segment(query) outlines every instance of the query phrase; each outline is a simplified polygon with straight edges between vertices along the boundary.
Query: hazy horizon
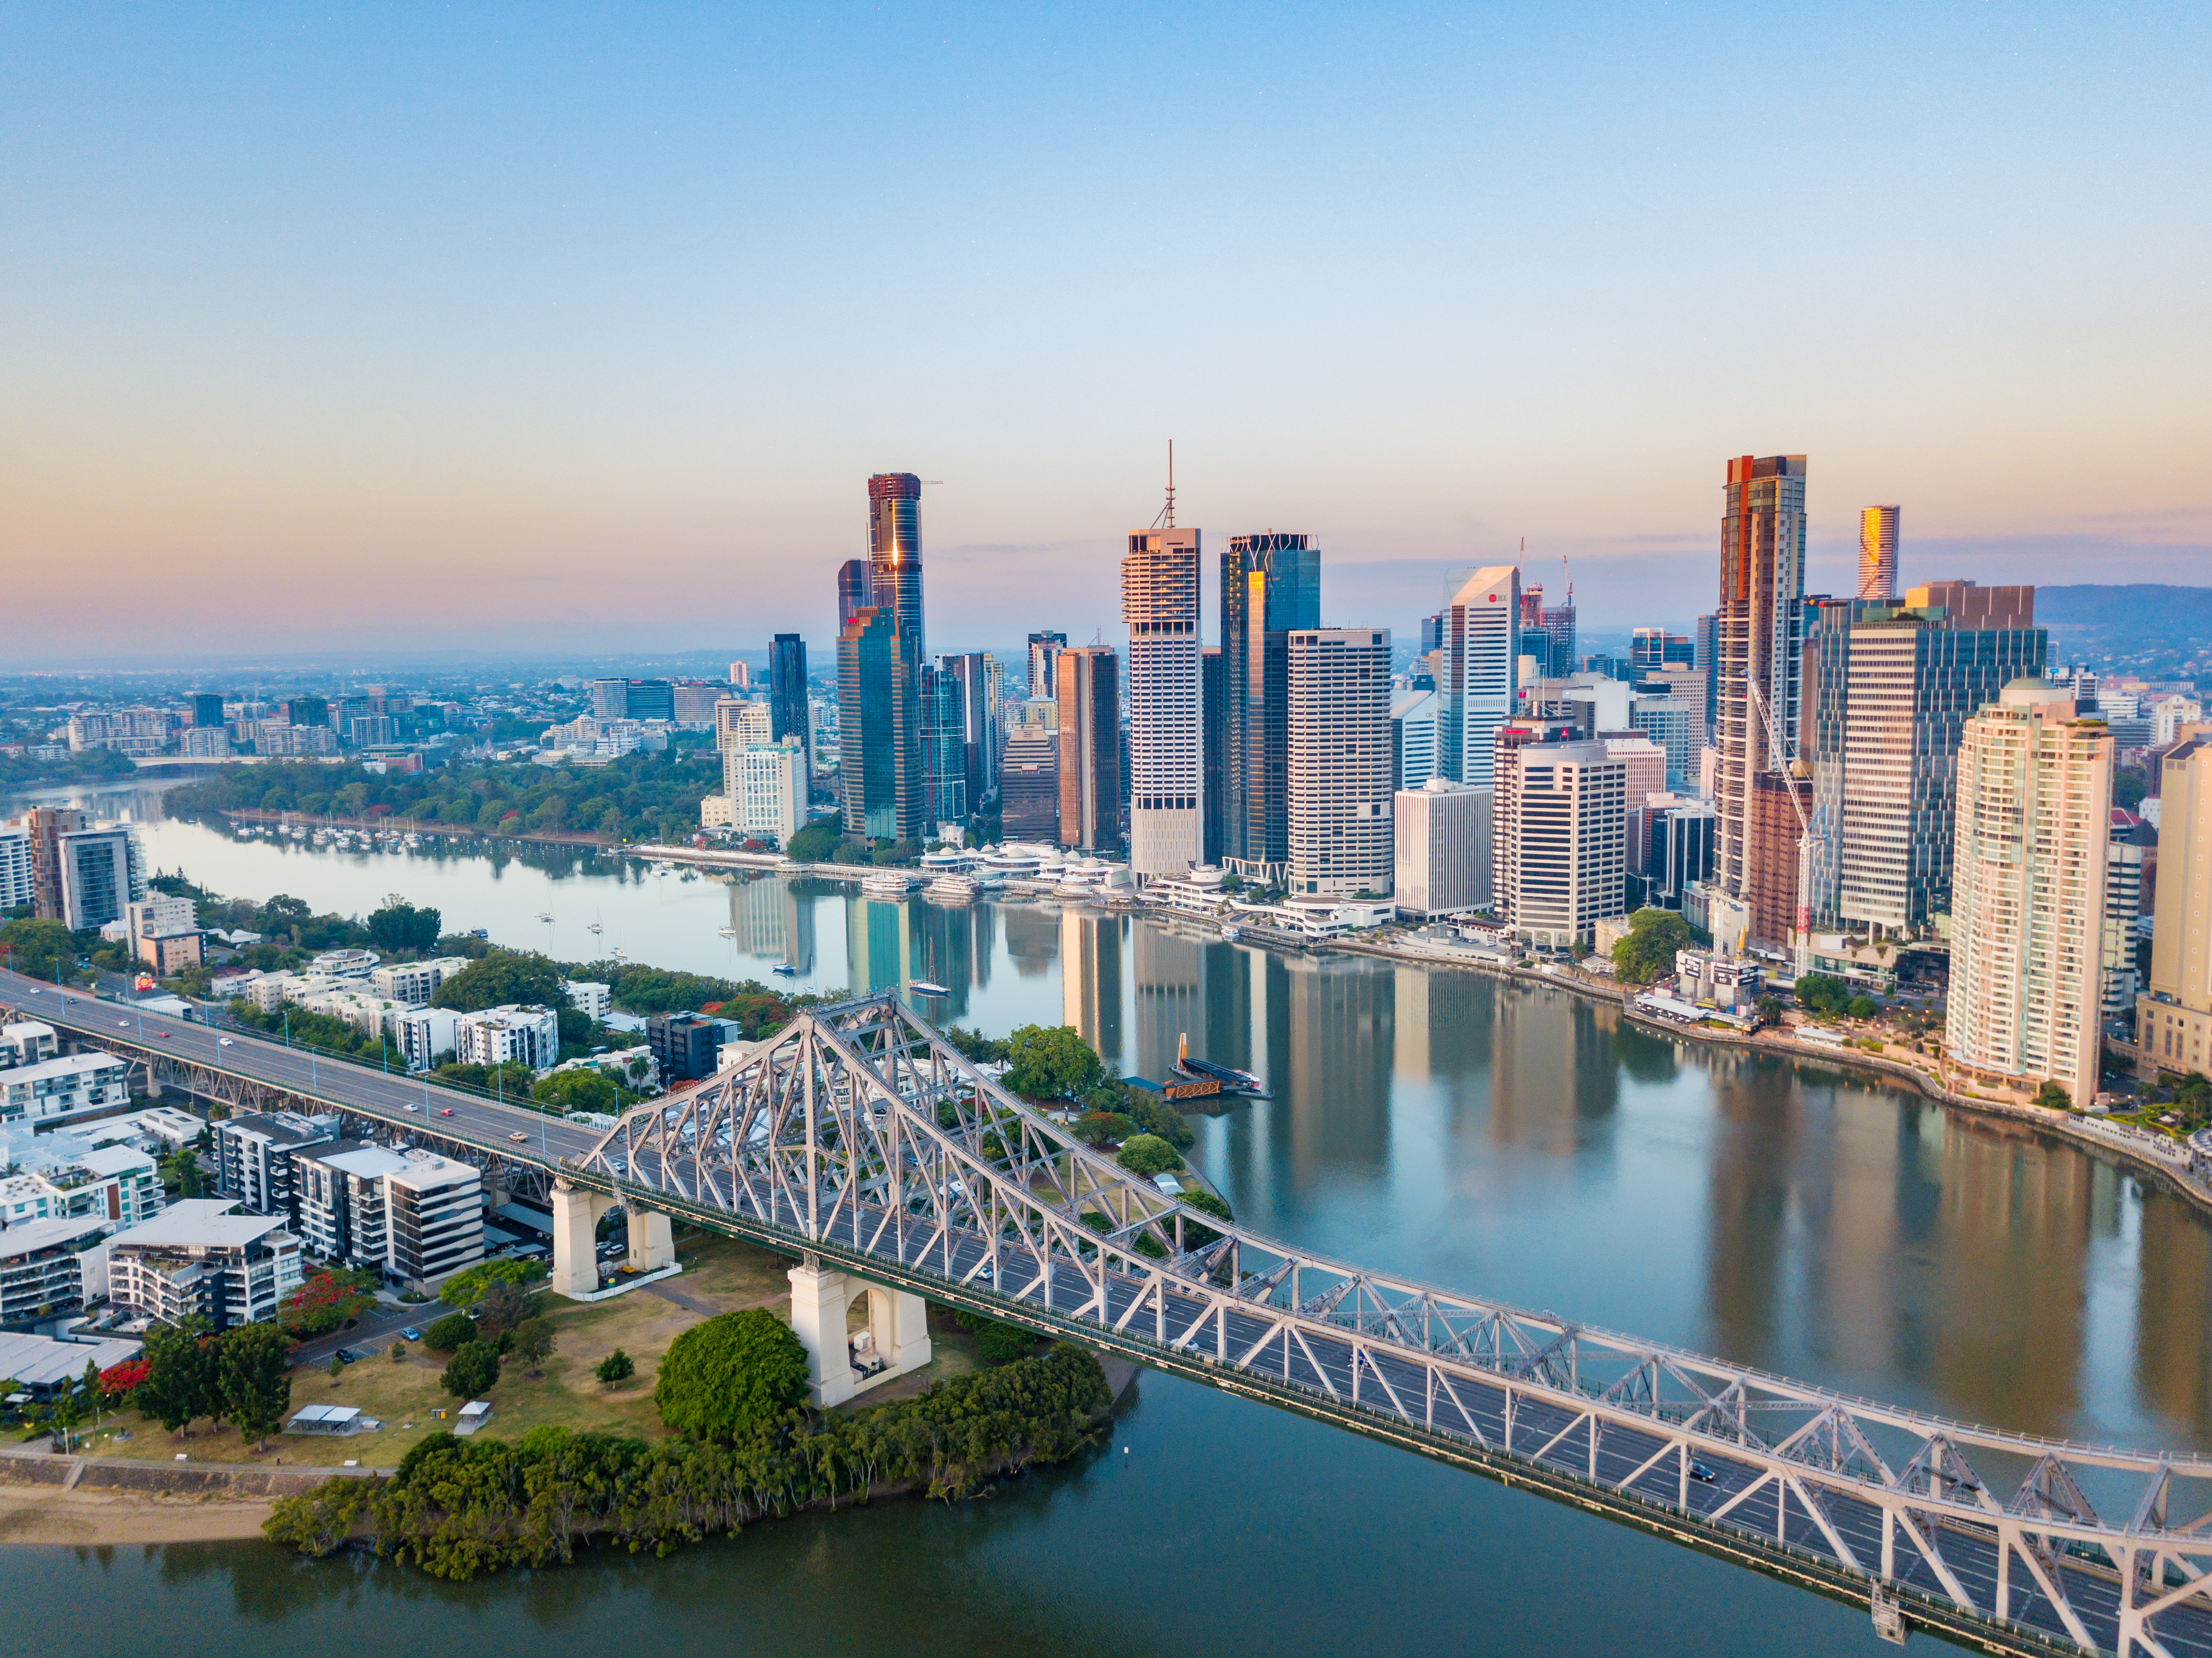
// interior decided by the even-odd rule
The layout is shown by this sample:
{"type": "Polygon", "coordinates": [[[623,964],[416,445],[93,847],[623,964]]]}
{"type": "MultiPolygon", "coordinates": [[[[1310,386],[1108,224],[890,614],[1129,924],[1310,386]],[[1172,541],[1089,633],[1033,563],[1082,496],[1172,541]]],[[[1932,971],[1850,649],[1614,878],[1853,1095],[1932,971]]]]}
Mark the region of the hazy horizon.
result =
{"type": "Polygon", "coordinates": [[[1902,502],[1904,580],[2175,581],[2212,558],[2212,467],[2204,464],[2211,20],[2201,9],[1981,5],[1826,9],[1119,9],[1109,13],[484,9],[464,14],[37,10],[15,18],[1,340],[0,533],[11,574],[8,656],[21,666],[163,654],[634,653],[834,637],[834,567],[864,550],[866,475],[921,475],[932,648],[986,647],[1042,628],[1118,641],[1121,537],[1153,519],[1175,440],[1180,521],[1221,538],[1271,526],[1318,537],[1329,622],[1411,629],[1452,566],[1513,561],[1554,592],[1568,558],[1585,629],[1685,624],[1713,603],[1724,462],[1741,452],[1808,454],[1813,591],[1848,589],[1860,506],[1902,502]]]}

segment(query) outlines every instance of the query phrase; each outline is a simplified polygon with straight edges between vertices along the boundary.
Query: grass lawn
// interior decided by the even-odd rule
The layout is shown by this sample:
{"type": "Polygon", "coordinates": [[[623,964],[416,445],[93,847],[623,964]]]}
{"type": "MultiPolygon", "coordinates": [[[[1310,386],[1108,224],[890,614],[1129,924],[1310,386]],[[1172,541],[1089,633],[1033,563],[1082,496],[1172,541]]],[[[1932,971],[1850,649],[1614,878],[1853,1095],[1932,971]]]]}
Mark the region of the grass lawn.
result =
{"type": "MultiPolygon", "coordinates": [[[[664,1435],[652,1399],[659,1361],[677,1336],[714,1314],[765,1306],[788,1321],[787,1260],[756,1246],[705,1233],[678,1238],[682,1274],[599,1303],[575,1303],[546,1295],[544,1309],[555,1325],[557,1346],[538,1377],[512,1357],[489,1398],[495,1409],[486,1432],[512,1440],[541,1423],[654,1439],[664,1435]],[[636,1375],[611,1390],[593,1379],[594,1368],[617,1346],[635,1361],[636,1375]]],[[[390,1358],[388,1340],[373,1357],[347,1367],[335,1381],[319,1366],[293,1371],[291,1410],[325,1403],[356,1406],[383,1424],[378,1432],[331,1438],[278,1434],[259,1453],[234,1430],[199,1423],[183,1438],[131,1412],[103,1421],[87,1453],[161,1461],[182,1451],[194,1461],[332,1466],[349,1459],[368,1467],[391,1467],[428,1434],[449,1429],[460,1403],[441,1387],[446,1356],[412,1347],[403,1361],[390,1358]],[[132,1434],[127,1441],[111,1436],[118,1426],[132,1434]]],[[[934,1305],[928,1318],[933,1357],[930,1365],[862,1394],[854,1409],[915,1394],[933,1381],[978,1368],[982,1363],[969,1336],[934,1305]]],[[[866,1322],[862,1305],[849,1321],[856,1329],[866,1322]]]]}

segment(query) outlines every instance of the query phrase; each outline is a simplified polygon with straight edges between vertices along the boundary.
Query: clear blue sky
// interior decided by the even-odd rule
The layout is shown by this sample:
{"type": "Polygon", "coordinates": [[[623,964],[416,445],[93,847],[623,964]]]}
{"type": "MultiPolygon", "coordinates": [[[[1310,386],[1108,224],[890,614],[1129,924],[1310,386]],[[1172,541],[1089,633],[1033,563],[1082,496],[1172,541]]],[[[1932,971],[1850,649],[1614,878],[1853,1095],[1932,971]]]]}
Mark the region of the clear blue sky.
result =
{"type": "Polygon", "coordinates": [[[1723,459],[1746,452],[1809,453],[1817,587],[1839,586],[1859,505],[1903,502],[1906,578],[2205,580],[2212,539],[2211,10],[1925,1],[1911,6],[806,8],[7,8],[0,115],[0,537],[13,590],[0,627],[22,657],[272,644],[755,647],[784,628],[830,639],[835,563],[863,550],[866,474],[896,468],[924,476],[933,645],[995,645],[1041,625],[1116,638],[1119,536],[1153,516],[1168,437],[1176,440],[1182,520],[1217,536],[1274,526],[1322,537],[1326,620],[1410,629],[1449,565],[1506,560],[1526,535],[1533,580],[1571,556],[1586,627],[1686,620],[1712,602],[1723,459]]]}

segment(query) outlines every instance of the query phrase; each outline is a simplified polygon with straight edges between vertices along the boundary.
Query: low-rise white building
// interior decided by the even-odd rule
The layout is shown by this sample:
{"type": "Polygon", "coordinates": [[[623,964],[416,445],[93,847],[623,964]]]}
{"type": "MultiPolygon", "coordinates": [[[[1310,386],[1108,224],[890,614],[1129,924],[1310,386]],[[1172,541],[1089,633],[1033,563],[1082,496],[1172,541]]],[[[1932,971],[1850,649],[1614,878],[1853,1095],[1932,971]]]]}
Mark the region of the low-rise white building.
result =
{"type": "Polygon", "coordinates": [[[0,1071],[0,1123],[48,1121],[112,1108],[129,1102],[129,1063],[114,1056],[89,1050],[0,1071]]]}
{"type": "Polygon", "coordinates": [[[161,1211],[166,1198],[153,1156],[123,1143],[96,1147],[80,1136],[60,1133],[40,1135],[20,1127],[0,1137],[8,1164],[17,1172],[0,1178],[0,1227],[10,1227],[39,1219],[93,1217],[122,1225],[134,1224],[161,1211]]]}
{"type": "Polygon", "coordinates": [[[411,1011],[407,1005],[357,988],[326,991],[300,1001],[306,1011],[339,1019],[365,1036],[376,1037],[394,1026],[398,1017],[411,1011]]]}
{"type": "Polygon", "coordinates": [[[282,1217],[242,1213],[234,1199],[181,1199],[149,1221],[118,1233],[107,1243],[108,1291],[113,1300],[150,1318],[173,1324],[198,1314],[217,1331],[273,1317],[283,1299],[303,1282],[301,1246],[282,1217]]]}
{"type": "Polygon", "coordinates": [[[311,959],[308,969],[311,973],[328,977],[344,979],[366,978],[374,969],[381,959],[377,952],[363,949],[342,949],[319,954],[311,959]]]}
{"type": "Polygon", "coordinates": [[[594,1021],[603,1021],[612,1007],[611,986],[595,981],[565,981],[564,987],[572,1006],[594,1021]]]}
{"type": "Polygon", "coordinates": [[[110,1292],[106,1240],[115,1227],[102,1217],[82,1216],[33,1220],[0,1229],[0,1324],[17,1327],[80,1315],[90,1303],[110,1292]]]}
{"type": "Polygon", "coordinates": [[[0,1068],[40,1063],[58,1054],[58,1035],[52,1025],[37,1021],[20,1021],[0,1025],[0,1068]]]}
{"type": "Polygon", "coordinates": [[[495,1066],[513,1060],[540,1070],[549,1069],[557,1060],[559,1046],[557,1015],[549,1008],[510,1005],[459,1015],[454,1034],[454,1051],[457,1062],[495,1066]]]}
{"type": "Polygon", "coordinates": [[[410,1070],[428,1070],[455,1050],[457,1029],[461,1015],[452,1010],[423,1007],[408,1010],[397,1015],[392,1022],[391,1033],[410,1070]]]}
{"type": "Polygon", "coordinates": [[[379,995],[410,1007],[427,1007],[441,987],[471,964],[467,957],[431,958],[416,963],[386,964],[374,969],[369,975],[370,985],[379,995]]]}

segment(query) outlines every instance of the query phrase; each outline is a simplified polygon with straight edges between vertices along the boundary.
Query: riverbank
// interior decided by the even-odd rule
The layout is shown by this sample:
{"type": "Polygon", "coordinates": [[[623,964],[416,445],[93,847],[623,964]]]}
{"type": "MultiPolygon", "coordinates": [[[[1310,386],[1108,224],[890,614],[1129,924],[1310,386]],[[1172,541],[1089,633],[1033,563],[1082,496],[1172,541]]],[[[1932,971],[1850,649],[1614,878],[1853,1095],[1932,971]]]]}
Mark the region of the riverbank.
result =
{"type": "Polygon", "coordinates": [[[279,1499],[318,1490],[329,1479],[364,1472],[335,1467],[226,1467],[58,1454],[26,1446],[0,1446],[0,1545],[40,1546],[162,1544],[259,1539],[279,1499]]]}
{"type": "Polygon", "coordinates": [[[372,817],[344,817],[246,808],[207,808],[207,815],[224,819],[268,824],[342,829],[367,833],[394,832],[485,841],[514,841],[532,844],[574,847],[602,851],[623,850],[623,843],[614,836],[586,832],[538,832],[520,834],[433,820],[420,820],[394,814],[372,817]]]}
{"type": "Polygon", "coordinates": [[[1925,1096],[1948,1108],[2016,1122],[2061,1136],[2088,1150],[2106,1151],[2178,1194],[2206,1215],[2212,1215],[2212,1184],[2184,1145],[2175,1141],[2171,1151],[2146,1133],[2093,1117],[2036,1105],[2024,1096],[2008,1099],[1953,1089],[1936,1069],[1891,1054],[1804,1040],[1789,1035],[1789,1027],[1748,1033],[1665,1020],[1636,1008],[1632,990],[1566,967],[1528,967],[1480,956],[1408,949],[1381,943],[1336,940],[1322,948],[1416,965],[1456,968],[1530,986],[1559,988],[1616,1009],[1631,1022],[1656,1035],[1772,1055],[1795,1062],[1859,1070],[1909,1084],[1925,1096]]]}

